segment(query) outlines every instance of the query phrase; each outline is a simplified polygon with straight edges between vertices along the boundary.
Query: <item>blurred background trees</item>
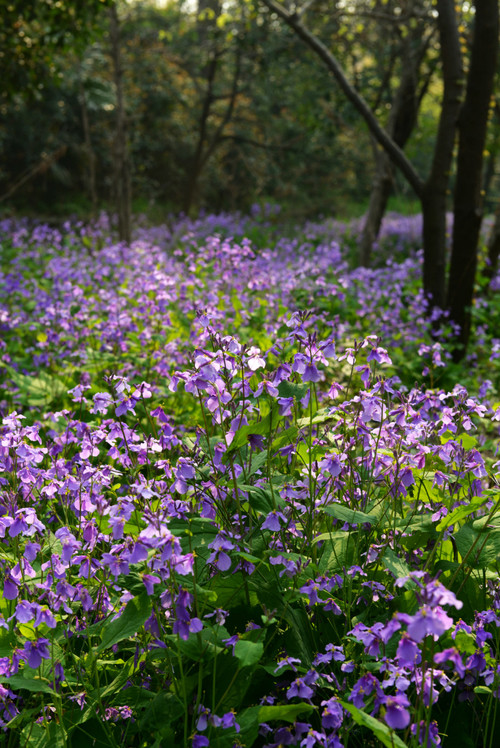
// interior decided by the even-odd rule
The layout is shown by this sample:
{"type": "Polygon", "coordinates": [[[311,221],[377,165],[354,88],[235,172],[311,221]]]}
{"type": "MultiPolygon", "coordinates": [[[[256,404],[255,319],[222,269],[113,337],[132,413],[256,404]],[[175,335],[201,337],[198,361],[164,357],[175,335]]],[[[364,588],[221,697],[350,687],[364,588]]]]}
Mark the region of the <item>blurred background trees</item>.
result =
{"type": "MultiPolygon", "coordinates": [[[[253,203],[272,200],[294,215],[340,214],[354,205],[362,206],[368,201],[378,157],[368,133],[363,128],[351,104],[332,85],[329,74],[288,28],[266,22],[261,9],[244,2],[220,3],[210,0],[164,3],[161,7],[154,2],[86,3],[45,1],[34,3],[13,2],[9,7],[10,33],[1,34],[0,207],[53,214],[58,211],[93,212],[115,204],[119,171],[116,161],[119,101],[126,116],[126,142],[134,207],[174,211],[249,209],[253,203]],[[119,28],[119,49],[114,35],[108,6],[114,7],[119,28]],[[117,94],[116,50],[120,52],[122,92],[117,94]]],[[[389,23],[338,9],[322,12],[320,3],[317,11],[325,34],[337,40],[339,55],[358,86],[378,110],[389,116],[391,101],[398,89],[402,56],[401,31],[389,23]],[[394,34],[394,43],[387,49],[386,35],[394,34]]],[[[411,196],[401,181],[393,189],[395,195],[411,196]]]]}
{"type": "MultiPolygon", "coordinates": [[[[9,1],[0,35],[0,208],[53,215],[75,211],[84,216],[105,208],[122,216],[122,237],[127,235],[126,204],[133,200],[134,209],[155,213],[249,209],[254,203],[275,202],[291,217],[361,214],[367,209],[360,260],[366,265],[389,197],[394,205],[418,205],[410,185],[396,170],[327,69],[293,31],[258,0],[173,0],[169,2],[110,0],[42,0],[30,2],[9,1]]],[[[382,127],[405,153],[418,174],[428,174],[432,165],[443,87],[438,28],[434,4],[426,0],[353,0],[348,3],[304,0],[308,26],[336,56],[354,90],[364,99],[382,127]]],[[[484,185],[487,208],[494,212],[499,191],[499,131],[489,124],[484,185]]],[[[457,18],[463,53],[471,46],[474,21],[473,5],[465,4],[457,18]]],[[[453,191],[455,168],[452,164],[447,190],[453,191]]],[[[490,116],[498,117],[493,100],[490,116]]]]}

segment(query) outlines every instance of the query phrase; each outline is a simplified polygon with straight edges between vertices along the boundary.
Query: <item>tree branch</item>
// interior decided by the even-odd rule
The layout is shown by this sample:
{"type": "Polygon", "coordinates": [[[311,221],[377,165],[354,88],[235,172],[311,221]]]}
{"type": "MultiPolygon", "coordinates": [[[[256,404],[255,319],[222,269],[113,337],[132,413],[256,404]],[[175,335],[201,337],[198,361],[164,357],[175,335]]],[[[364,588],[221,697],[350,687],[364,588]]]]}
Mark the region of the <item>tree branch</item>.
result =
{"type": "Polygon", "coordinates": [[[409,160],[380,124],[375,115],[364,99],[349,82],[340,64],[334,56],[317,37],[302,24],[298,16],[289,12],[279,3],[274,0],[260,0],[266,7],[285,21],[306,44],[320,57],[333,75],[344,94],[362,116],[370,131],[394,163],[402,173],[418,197],[421,197],[424,183],[409,160]]]}

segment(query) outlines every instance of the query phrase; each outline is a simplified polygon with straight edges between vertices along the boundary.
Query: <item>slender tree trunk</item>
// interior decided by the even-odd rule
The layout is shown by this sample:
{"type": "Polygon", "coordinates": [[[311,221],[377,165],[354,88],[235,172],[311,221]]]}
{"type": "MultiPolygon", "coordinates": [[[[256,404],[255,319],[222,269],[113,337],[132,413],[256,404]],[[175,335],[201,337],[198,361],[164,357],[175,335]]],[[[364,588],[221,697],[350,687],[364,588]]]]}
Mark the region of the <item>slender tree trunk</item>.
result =
{"type": "Polygon", "coordinates": [[[322,60],[334,76],[343,92],[364,119],[372,134],[415,191],[422,203],[424,256],[423,279],[424,294],[429,304],[430,318],[433,306],[444,308],[447,301],[454,321],[463,326],[456,357],[464,355],[469,333],[470,319],[468,315],[472,299],[477,259],[477,239],[480,225],[481,205],[477,203],[478,189],[477,175],[481,170],[487,115],[485,100],[489,101],[498,45],[498,0],[476,0],[475,32],[469,72],[465,113],[460,122],[460,148],[454,206],[455,210],[453,264],[446,299],[446,223],[447,195],[464,86],[462,61],[455,0],[436,0],[437,18],[440,40],[440,55],[443,73],[443,97],[431,171],[425,184],[400,147],[378,121],[374,113],[347,79],[337,60],[318,38],[301,23],[303,11],[290,11],[277,0],[261,0],[265,6],[284,20],[322,60]]]}
{"type": "Polygon", "coordinates": [[[121,53],[120,30],[116,4],[114,4],[109,8],[111,55],[116,96],[116,128],[114,146],[114,191],[118,221],[118,233],[120,241],[131,242],[131,185],[130,162],[128,143],[127,120],[124,101],[123,80],[123,71],[121,53]]]}
{"type": "Polygon", "coordinates": [[[437,0],[438,20],[443,78],[443,97],[431,171],[425,184],[422,196],[424,264],[423,273],[423,282],[424,294],[431,307],[436,306],[444,309],[445,303],[446,279],[446,226],[447,194],[452,163],[456,128],[461,105],[463,86],[463,72],[457,21],[454,0],[437,0]]]}
{"type": "Polygon", "coordinates": [[[447,298],[447,305],[452,320],[461,327],[454,353],[454,359],[459,361],[465,353],[470,333],[471,313],[477,265],[477,248],[483,213],[482,182],[482,167],[490,104],[496,71],[498,53],[499,17],[498,0],[475,0],[474,32],[465,100],[462,108],[458,125],[459,133],[459,146],[454,197],[454,218],[452,251],[447,298]]]}
{"type": "Polygon", "coordinates": [[[487,288],[489,288],[490,282],[495,276],[498,270],[500,251],[500,200],[496,209],[494,222],[488,239],[488,263],[484,273],[487,280],[487,288]]]}
{"type": "Polygon", "coordinates": [[[215,53],[210,60],[206,68],[206,89],[199,125],[198,138],[190,169],[186,191],[183,203],[183,210],[188,215],[196,199],[199,178],[202,170],[202,165],[203,153],[207,135],[207,125],[214,99],[214,86],[217,69],[218,58],[215,53]]]}
{"type": "MultiPolygon", "coordinates": [[[[411,45],[415,42],[410,35],[403,49],[405,60],[399,87],[393,103],[387,129],[389,134],[400,148],[404,148],[416,124],[419,102],[417,94],[419,60],[414,53],[411,45]]],[[[368,267],[370,263],[372,247],[378,235],[392,189],[394,181],[394,167],[388,155],[380,147],[375,149],[376,155],[376,169],[371,191],[369,205],[360,239],[360,261],[362,266],[368,267]]]]}
{"type": "Polygon", "coordinates": [[[228,96],[228,103],[225,111],[213,135],[209,139],[207,132],[207,123],[210,112],[211,105],[214,99],[213,89],[217,64],[217,59],[214,60],[208,76],[208,85],[200,122],[199,136],[185,200],[184,211],[188,213],[197,195],[198,184],[199,178],[206,164],[223,139],[225,128],[232,118],[238,94],[238,87],[241,70],[241,51],[237,48],[235,58],[235,64],[231,89],[228,96]]]}
{"type": "Polygon", "coordinates": [[[371,190],[369,204],[359,242],[360,256],[360,264],[364,267],[370,267],[373,245],[378,236],[383,218],[387,208],[387,204],[392,190],[394,179],[394,170],[391,162],[387,155],[380,148],[376,147],[376,168],[371,190]]]}
{"type": "Polygon", "coordinates": [[[90,124],[85,92],[83,83],[80,79],[79,86],[79,93],[83,134],[86,159],[86,180],[88,193],[91,201],[91,207],[92,217],[97,216],[98,199],[96,185],[96,156],[92,144],[90,124]]]}

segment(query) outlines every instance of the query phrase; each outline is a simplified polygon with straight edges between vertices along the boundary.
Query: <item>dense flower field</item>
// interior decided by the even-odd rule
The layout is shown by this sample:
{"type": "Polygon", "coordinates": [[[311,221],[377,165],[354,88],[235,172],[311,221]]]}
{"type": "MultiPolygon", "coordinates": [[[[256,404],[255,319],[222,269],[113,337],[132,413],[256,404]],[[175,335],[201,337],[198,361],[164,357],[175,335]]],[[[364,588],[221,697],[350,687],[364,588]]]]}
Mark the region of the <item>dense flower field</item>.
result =
{"type": "Polygon", "coordinates": [[[494,295],[475,304],[475,344],[462,367],[451,364],[446,349],[449,326],[441,316],[439,340],[426,332],[424,301],[420,292],[420,218],[389,217],[376,250],[374,270],[352,269],[358,227],[327,220],[282,232],[274,215],[261,212],[250,219],[230,215],[178,221],[156,228],[138,227],[131,248],[111,242],[104,219],[93,228],[69,223],[58,229],[8,219],[0,223],[0,744],[41,747],[299,746],[496,746],[500,744],[500,527],[498,519],[500,340],[494,337],[499,314],[494,295]]]}

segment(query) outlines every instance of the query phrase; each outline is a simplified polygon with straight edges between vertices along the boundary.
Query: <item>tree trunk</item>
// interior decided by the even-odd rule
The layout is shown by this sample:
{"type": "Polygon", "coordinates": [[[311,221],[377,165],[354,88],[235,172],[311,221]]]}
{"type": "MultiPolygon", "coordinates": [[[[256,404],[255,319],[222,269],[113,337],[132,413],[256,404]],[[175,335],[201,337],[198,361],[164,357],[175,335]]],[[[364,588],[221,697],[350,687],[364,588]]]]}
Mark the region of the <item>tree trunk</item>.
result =
{"type": "Polygon", "coordinates": [[[461,328],[454,352],[454,358],[457,362],[464,356],[470,333],[471,313],[477,265],[477,248],[483,212],[482,181],[482,168],[490,102],[493,91],[498,52],[499,17],[498,0],[476,0],[475,7],[474,35],[473,39],[465,100],[462,108],[458,125],[459,133],[459,146],[454,197],[454,218],[452,251],[447,298],[451,319],[461,328]]]}
{"type": "MultiPolygon", "coordinates": [[[[419,60],[412,49],[414,39],[409,35],[403,48],[403,54],[405,58],[400,84],[392,106],[387,130],[389,134],[400,148],[404,148],[416,124],[419,102],[417,94],[419,60]]],[[[370,263],[372,247],[379,233],[381,225],[394,182],[394,167],[388,155],[378,147],[376,151],[376,170],[371,192],[369,205],[360,240],[360,262],[362,266],[368,267],[370,263]]]]}
{"type": "Polygon", "coordinates": [[[499,202],[496,209],[494,222],[488,240],[488,263],[484,273],[487,280],[487,289],[488,289],[491,281],[495,276],[498,270],[499,259],[500,255],[500,202],[499,202]]]}
{"type": "Polygon", "coordinates": [[[197,197],[198,180],[202,170],[203,163],[203,154],[205,143],[207,136],[207,125],[214,99],[214,86],[218,62],[218,58],[215,53],[208,63],[205,70],[206,76],[206,90],[203,102],[199,126],[198,138],[189,173],[187,187],[183,203],[183,211],[188,215],[197,197]]]}
{"type": "Polygon", "coordinates": [[[431,171],[424,187],[422,198],[424,262],[423,275],[423,284],[424,294],[430,308],[437,306],[444,309],[446,284],[446,223],[447,195],[454,148],[456,127],[460,110],[463,85],[463,72],[457,21],[454,0],[437,0],[438,17],[441,57],[443,72],[443,97],[431,171]]]}
{"type": "Polygon", "coordinates": [[[85,91],[83,83],[80,78],[79,85],[79,93],[83,134],[86,159],[86,180],[87,188],[91,204],[91,214],[94,219],[97,214],[98,201],[96,185],[96,156],[92,144],[90,124],[87,104],[85,91]]]}
{"type": "Polygon", "coordinates": [[[116,96],[116,128],[114,144],[114,183],[113,188],[118,219],[118,230],[119,240],[130,244],[131,238],[131,186],[130,163],[128,144],[127,121],[124,101],[123,82],[123,69],[122,65],[119,22],[116,5],[114,4],[109,8],[111,55],[116,96]]]}
{"type": "Polygon", "coordinates": [[[360,264],[364,267],[370,267],[373,244],[378,236],[383,218],[386,211],[394,180],[394,171],[390,159],[380,148],[376,147],[376,168],[371,190],[369,204],[359,242],[360,256],[360,264]]]}

